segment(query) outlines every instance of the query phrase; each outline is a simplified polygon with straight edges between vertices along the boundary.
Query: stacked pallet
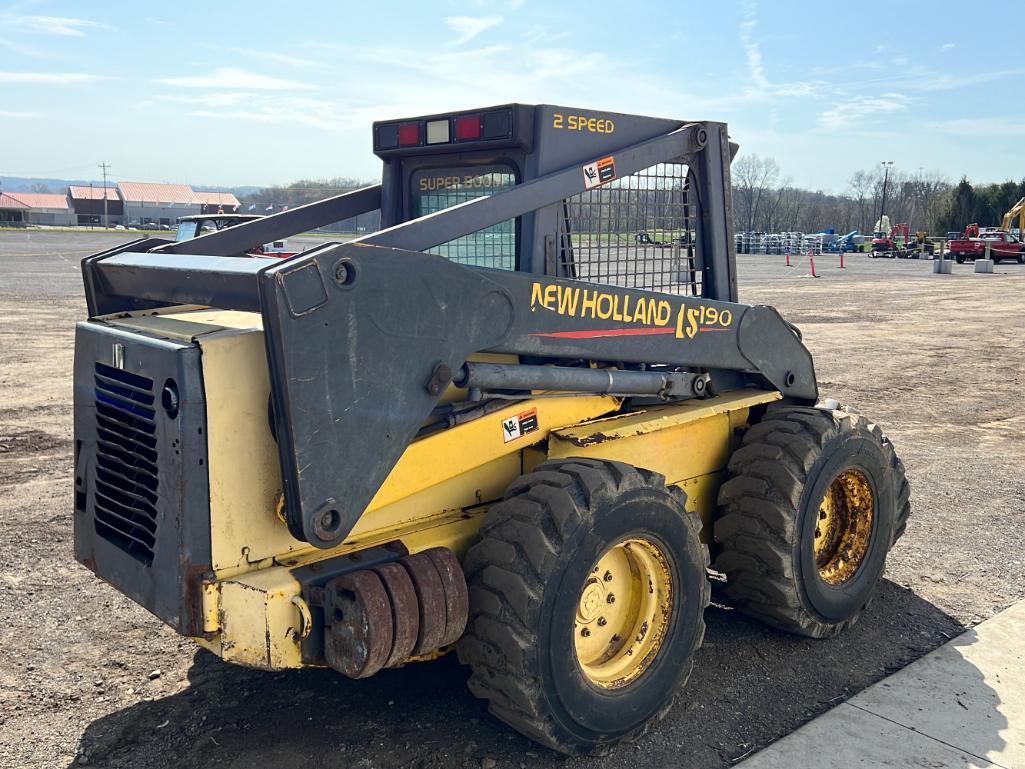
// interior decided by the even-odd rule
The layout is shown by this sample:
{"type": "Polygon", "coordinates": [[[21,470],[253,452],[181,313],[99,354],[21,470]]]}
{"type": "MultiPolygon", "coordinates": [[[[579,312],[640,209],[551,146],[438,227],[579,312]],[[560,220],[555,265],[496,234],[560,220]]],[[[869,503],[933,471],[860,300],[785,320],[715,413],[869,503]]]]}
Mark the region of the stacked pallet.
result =
{"type": "Polygon", "coordinates": [[[823,234],[808,234],[803,236],[801,247],[801,252],[804,253],[811,252],[816,255],[823,253],[823,234]]]}

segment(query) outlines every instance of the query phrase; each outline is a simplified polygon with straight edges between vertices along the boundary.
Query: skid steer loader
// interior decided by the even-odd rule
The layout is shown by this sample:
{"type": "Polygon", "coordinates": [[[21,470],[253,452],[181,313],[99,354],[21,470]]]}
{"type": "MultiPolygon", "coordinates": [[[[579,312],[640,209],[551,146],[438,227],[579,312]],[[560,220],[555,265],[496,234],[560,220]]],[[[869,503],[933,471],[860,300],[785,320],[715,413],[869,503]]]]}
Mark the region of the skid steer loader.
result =
{"type": "Polygon", "coordinates": [[[372,146],[383,162],[383,183],[178,243],[150,237],[86,258],[82,264],[90,318],[77,326],[75,364],[75,549],[77,560],[181,633],[229,662],[270,670],[327,665],[354,679],[454,650],[470,670],[469,687],[505,723],[559,752],[594,753],[639,735],[666,712],[702,641],[711,568],[725,577],[724,600],[778,628],[811,637],[831,637],[854,622],[872,597],[893,541],[903,533],[910,507],[904,467],[877,425],[819,397],[813,363],[799,332],[770,307],[739,304],[730,211],[730,162],[736,150],[723,123],[681,121],[549,106],[512,105],[375,123],[372,146]],[[253,246],[378,210],[382,229],[348,242],[330,242],[279,262],[246,258],[253,246]]]}

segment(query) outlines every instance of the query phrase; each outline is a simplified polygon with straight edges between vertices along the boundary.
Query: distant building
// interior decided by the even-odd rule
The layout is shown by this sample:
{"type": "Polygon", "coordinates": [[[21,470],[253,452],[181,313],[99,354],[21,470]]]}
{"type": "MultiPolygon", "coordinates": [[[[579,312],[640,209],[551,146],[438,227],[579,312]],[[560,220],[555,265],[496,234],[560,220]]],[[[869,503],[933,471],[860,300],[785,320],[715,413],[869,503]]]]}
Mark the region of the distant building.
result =
{"type": "Polygon", "coordinates": [[[0,193],[0,226],[21,226],[36,225],[67,226],[71,225],[102,226],[105,207],[108,225],[140,226],[146,224],[174,226],[182,216],[197,214],[240,213],[240,201],[230,192],[194,191],[190,185],[123,181],[112,187],[89,185],[70,185],[66,194],[19,193],[0,193]]]}
{"type": "Polygon", "coordinates": [[[0,193],[0,226],[23,226],[27,223],[25,218],[29,207],[7,193],[0,193]]]}
{"type": "Polygon", "coordinates": [[[194,191],[195,200],[201,205],[200,214],[235,213],[240,213],[240,203],[234,194],[226,192],[216,192],[194,191]]]}
{"type": "Polygon", "coordinates": [[[69,226],[76,224],[75,216],[66,194],[36,193],[28,193],[19,192],[5,194],[28,207],[24,215],[24,223],[32,225],[69,226]]]}
{"type": "Polygon", "coordinates": [[[106,195],[106,211],[109,225],[124,224],[124,205],[116,189],[112,187],[80,186],[73,185],[68,187],[68,196],[78,224],[83,225],[103,226],[104,199],[106,195]]]}
{"type": "Polygon", "coordinates": [[[135,226],[150,223],[162,225],[174,225],[181,216],[201,213],[200,204],[196,199],[196,195],[190,186],[182,184],[166,184],[122,181],[117,184],[117,190],[123,203],[123,215],[127,226],[135,226]]]}

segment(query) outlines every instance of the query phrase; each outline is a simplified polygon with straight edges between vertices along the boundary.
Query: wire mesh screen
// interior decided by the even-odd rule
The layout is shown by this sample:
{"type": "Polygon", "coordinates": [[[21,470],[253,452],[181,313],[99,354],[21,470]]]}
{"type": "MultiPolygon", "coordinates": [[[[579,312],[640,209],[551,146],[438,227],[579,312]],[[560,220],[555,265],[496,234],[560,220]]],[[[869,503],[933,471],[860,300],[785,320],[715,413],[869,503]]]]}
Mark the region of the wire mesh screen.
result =
{"type": "MultiPolygon", "coordinates": [[[[430,214],[481,197],[491,195],[514,186],[516,182],[515,172],[506,165],[419,170],[412,175],[413,217],[430,214]]],[[[458,263],[474,266],[516,270],[516,235],[515,218],[506,221],[442,244],[428,250],[458,263]]]]}
{"type": "Polygon", "coordinates": [[[560,217],[559,254],[565,275],[586,281],[666,292],[701,295],[701,273],[697,266],[694,237],[696,210],[685,163],[664,163],[584,192],[563,201],[564,215],[560,217]]]}

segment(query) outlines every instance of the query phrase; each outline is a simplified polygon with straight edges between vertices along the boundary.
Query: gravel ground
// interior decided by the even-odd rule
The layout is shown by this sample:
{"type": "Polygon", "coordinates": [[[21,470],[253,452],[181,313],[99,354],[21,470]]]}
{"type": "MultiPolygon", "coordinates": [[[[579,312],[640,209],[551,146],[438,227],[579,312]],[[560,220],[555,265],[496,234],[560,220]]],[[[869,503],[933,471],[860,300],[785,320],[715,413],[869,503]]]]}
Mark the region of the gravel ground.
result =
{"type": "Polygon", "coordinates": [[[0,767],[248,767],[260,764],[283,767],[612,767],[726,767],[1025,595],[1025,529],[1019,524],[1025,496],[1021,462],[1025,422],[1015,398],[1023,383],[1025,266],[999,265],[995,276],[973,275],[969,265],[954,267],[954,276],[933,276],[929,263],[849,257],[844,271],[830,255],[817,261],[821,279],[803,277],[806,267],[784,268],[781,257],[739,257],[742,301],[775,305],[802,329],[816,360],[822,393],[855,405],[885,427],[905,461],[913,490],[913,521],[890,557],[887,579],[861,622],[839,639],[815,642],[772,631],[717,605],[707,611],[708,631],[693,677],[664,722],[639,744],[621,747],[605,759],[564,759],[531,743],[492,719],[465,688],[466,673],[452,657],[352,682],[328,670],[269,674],[229,666],[185,641],[74,562],[72,555],[70,462],[73,324],[85,315],[78,264],[80,257],[118,242],[115,235],[0,231],[0,658],[0,767]]]}

